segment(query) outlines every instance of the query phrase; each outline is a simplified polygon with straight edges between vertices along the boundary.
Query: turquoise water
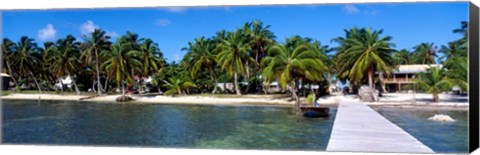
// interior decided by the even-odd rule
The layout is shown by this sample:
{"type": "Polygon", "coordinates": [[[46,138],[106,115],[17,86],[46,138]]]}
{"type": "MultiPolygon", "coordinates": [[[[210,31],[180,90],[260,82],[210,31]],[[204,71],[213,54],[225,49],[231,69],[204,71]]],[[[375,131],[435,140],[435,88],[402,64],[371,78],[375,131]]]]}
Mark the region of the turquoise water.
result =
{"type": "Polygon", "coordinates": [[[44,144],[67,145],[97,145],[120,146],[133,146],[191,148],[247,149],[312,150],[325,150],[332,128],[336,108],[332,107],[330,113],[332,117],[314,119],[295,116],[295,110],[289,107],[238,105],[234,106],[210,105],[185,105],[163,104],[130,104],[100,103],[61,101],[44,101],[40,103],[36,101],[17,101],[3,100],[3,117],[2,142],[9,144],[44,144]]]}
{"type": "Polygon", "coordinates": [[[394,123],[426,145],[436,152],[439,153],[468,153],[468,111],[452,110],[443,110],[421,109],[404,108],[384,107],[375,107],[374,109],[389,120],[394,123]],[[439,122],[428,120],[428,118],[433,116],[436,114],[446,114],[456,120],[455,122],[439,122]]]}

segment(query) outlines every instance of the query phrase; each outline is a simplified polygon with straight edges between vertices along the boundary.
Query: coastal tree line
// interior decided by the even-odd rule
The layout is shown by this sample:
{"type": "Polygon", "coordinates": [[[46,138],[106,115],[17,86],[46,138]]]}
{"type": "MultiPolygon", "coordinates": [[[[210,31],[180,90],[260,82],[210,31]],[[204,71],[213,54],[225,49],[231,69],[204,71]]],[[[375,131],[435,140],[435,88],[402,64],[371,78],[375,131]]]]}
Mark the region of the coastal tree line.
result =
{"type": "Polygon", "coordinates": [[[98,29],[79,39],[69,35],[54,42],[46,42],[40,46],[32,38],[25,36],[16,41],[5,38],[1,43],[4,71],[10,75],[17,91],[24,89],[36,89],[40,92],[56,90],[61,92],[65,91],[63,85],[58,89],[54,87],[55,83],[62,82],[61,78],[68,76],[72,77],[73,90],[79,94],[91,89],[98,95],[120,91],[125,95],[126,91],[136,87],[140,92],[150,87],[169,95],[173,94],[184,95],[191,93],[231,93],[239,95],[249,93],[267,93],[269,83],[277,81],[283,90],[287,90],[299,104],[299,94],[306,96],[306,90],[321,95],[329,85],[339,80],[344,82],[348,80],[354,88],[367,83],[370,87],[381,86],[382,81],[374,76],[377,71],[389,75],[401,64],[442,64],[444,68],[432,69],[426,73],[418,74],[417,89],[434,94],[434,100],[438,101],[438,94],[456,86],[464,90],[468,90],[467,75],[468,62],[467,57],[467,22],[461,22],[460,27],[452,31],[462,36],[440,47],[428,42],[420,43],[410,51],[406,49],[396,49],[391,36],[384,35],[382,30],[356,27],[344,30],[346,34],[331,40],[339,45],[331,48],[312,38],[295,35],[280,41],[270,29],[271,25],[265,25],[260,19],[247,23],[232,31],[220,30],[210,37],[201,36],[190,41],[182,50],[187,52],[180,62],[167,63],[159,47],[152,39],[144,38],[133,32],[127,32],[113,42],[104,30],[98,29]],[[233,93],[228,90],[219,91],[218,83],[233,83],[233,93]],[[321,86],[316,91],[308,90],[313,85],[321,86]],[[144,82],[148,78],[153,80],[149,83],[144,82]]]}

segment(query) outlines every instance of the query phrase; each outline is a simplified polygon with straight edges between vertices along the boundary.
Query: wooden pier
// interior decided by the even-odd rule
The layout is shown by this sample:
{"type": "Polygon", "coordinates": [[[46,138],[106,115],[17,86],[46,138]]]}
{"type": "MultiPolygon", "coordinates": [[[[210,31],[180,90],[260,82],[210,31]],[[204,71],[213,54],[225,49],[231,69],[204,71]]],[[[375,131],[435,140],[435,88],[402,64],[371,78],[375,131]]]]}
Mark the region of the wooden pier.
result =
{"type": "Polygon", "coordinates": [[[434,151],[405,131],[385,118],[365,104],[349,100],[345,100],[340,102],[336,115],[330,139],[326,150],[329,151],[363,152],[393,152],[416,153],[434,153],[434,151]]]}

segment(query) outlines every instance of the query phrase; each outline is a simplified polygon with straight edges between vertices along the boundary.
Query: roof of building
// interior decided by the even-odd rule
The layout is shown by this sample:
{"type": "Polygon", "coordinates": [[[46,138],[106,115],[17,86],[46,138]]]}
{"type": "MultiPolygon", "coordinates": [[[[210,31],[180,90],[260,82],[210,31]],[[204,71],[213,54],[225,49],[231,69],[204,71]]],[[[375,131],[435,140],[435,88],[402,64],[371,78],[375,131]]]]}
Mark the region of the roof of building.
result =
{"type": "MultiPolygon", "coordinates": [[[[435,67],[443,67],[443,65],[439,64],[429,64],[431,65],[425,64],[417,64],[413,65],[399,65],[397,69],[392,72],[394,74],[413,74],[417,73],[426,72],[428,68],[435,67]]],[[[378,72],[375,73],[378,74],[378,72]]]]}
{"type": "Polygon", "coordinates": [[[394,74],[402,74],[413,73],[417,73],[426,72],[428,68],[435,67],[444,67],[440,64],[432,64],[430,65],[422,64],[420,65],[400,65],[398,68],[398,70],[394,70],[393,73],[394,74]]]}
{"type": "Polygon", "coordinates": [[[4,73],[0,73],[0,77],[12,77],[8,74],[4,73]]]}

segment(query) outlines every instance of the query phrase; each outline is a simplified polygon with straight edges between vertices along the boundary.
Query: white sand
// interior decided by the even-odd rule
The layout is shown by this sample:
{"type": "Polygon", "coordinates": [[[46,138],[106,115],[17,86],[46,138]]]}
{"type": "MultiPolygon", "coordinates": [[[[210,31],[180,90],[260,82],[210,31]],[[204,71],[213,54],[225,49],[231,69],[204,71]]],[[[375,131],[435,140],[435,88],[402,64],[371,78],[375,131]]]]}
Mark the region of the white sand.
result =
{"type": "Polygon", "coordinates": [[[77,101],[81,98],[87,97],[88,96],[80,95],[81,96],[73,95],[66,95],[48,94],[12,94],[5,96],[1,96],[1,99],[10,99],[29,100],[40,100],[38,99],[45,100],[66,100],[73,101],[71,100],[77,101]]]}
{"type": "MultiPolygon", "coordinates": [[[[178,96],[180,97],[163,96],[154,96],[150,97],[144,96],[130,96],[135,100],[131,103],[171,103],[194,104],[266,104],[289,105],[293,105],[293,102],[289,101],[285,99],[277,99],[259,98],[240,96],[237,98],[218,98],[212,97],[190,96],[178,96]]],[[[33,94],[13,94],[9,95],[0,97],[3,99],[34,100],[38,100],[39,98],[43,100],[61,100],[78,101],[82,98],[89,97],[87,96],[67,95],[33,94]]],[[[107,96],[102,96],[81,100],[84,101],[107,102],[115,102],[115,99],[121,95],[105,95],[107,96]]]]}
{"type": "MultiPolygon", "coordinates": [[[[293,105],[294,101],[288,101],[288,98],[284,99],[271,99],[266,96],[262,98],[262,95],[246,95],[237,97],[233,96],[226,98],[199,96],[181,96],[175,97],[158,95],[160,96],[130,96],[136,100],[131,103],[170,103],[193,104],[264,104],[287,105],[293,105]]],[[[430,94],[419,93],[415,94],[416,102],[413,102],[413,94],[401,93],[388,93],[379,98],[379,101],[373,102],[363,102],[364,104],[371,105],[391,105],[395,106],[399,105],[408,106],[438,106],[461,107],[468,107],[468,96],[462,96],[446,94],[439,94],[440,102],[436,103],[432,102],[432,95],[430,94]]],[[[32,94],[11,94],[0,98],[5,99],[34,100],[42,99],[43,100],[61,100],[78,101],[82,98],[89,97],[85,95],[76,96],[76,95],[32,94]]],[[[339,93],[333,94],[319,98],[317,101],[320,105],[338,104],[340,100],[348,99],[351,100],[360,101],[356,95],[349,95],[345,96],[339,93]]],[[[81,101],[111,102],[115,102],[115,100],[119,95],[108,95],[106,96],[101,96],[89,99],[85,99],[81,101]]]]}
{"type": "MultiPolygon", "coordinates": [[[[411,106],[417,105],[440,106],[464,107],[469,107],[468,96],[463,96],[447,94],[439,94],[440,101],[436,103],[432,101],[433,96],[431,94],[421,93],[415,93],[415,103],[414,101],[414,97],[412,93],[389,93],[387,94],[383,94],[383,97],[380,97],[378,101],[374,102],[363,102],[364,104],[371,105],[413,105],[411,106]]],[[[347,99],[359,102],[361,102],[357,95],[348,95],[344,96],[343,94],[338,93],[334,93],[334,94],[319,98],[317,101],[320,104],[331,104],[333,103],[338,104],[340,100],[347,99]]]]}

